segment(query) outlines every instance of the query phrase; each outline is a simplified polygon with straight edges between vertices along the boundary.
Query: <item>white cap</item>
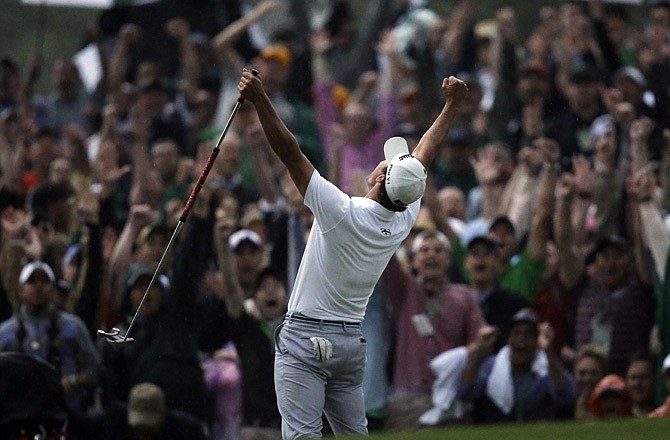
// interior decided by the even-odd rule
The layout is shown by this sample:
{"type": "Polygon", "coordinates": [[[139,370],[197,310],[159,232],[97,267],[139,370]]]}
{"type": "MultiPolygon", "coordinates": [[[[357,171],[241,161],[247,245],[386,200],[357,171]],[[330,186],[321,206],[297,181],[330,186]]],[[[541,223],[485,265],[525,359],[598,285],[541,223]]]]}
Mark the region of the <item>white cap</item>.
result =
{"type": "Polygon", "coordinates": [[[406,140],[401,137],[392,137],[385,142],[384,147],[384,152],[387,163],[387,169],[385,183],[386,190],[391,201],[398,206],[406,206],[421,198],[424,192],[426,185],[427,171],[421,162],[409,153],[409,149],[406,140]]]}
{"type": "Polygon", "coordinates": [[[262,240],[260,236],[255,232],[251,230],[247,229],[242,229],[237,231],[230,235],[229,240],[229,246],[231,250],[235,251],[242,242],[248,241],[260,248],[262,245],[262,240]]]}
{"type": "Polygon", "coordinates": [[[50,266],[46,263],[39,261],[35,261],[27,264],[23,267],[20,273],[19,278],[19,284],[25,284],[31,276],[36,270],[40,270],[44,272],[52,283],[56,282],[55,281],[55,275],[53,271],[50,266]]]}
{"type": "Polygon", "coordinates": [[[662,366],[663,373],[669,370],[670,368],[670,354],[668,354],[664,359],[662,366]]]}
{"type": "Polygon", "coordinates": [[[615,127],[614,121],[611,115],[605,114],[594,119],[590,126],[590,134],[591,138],[596,138],[605,136],[614,131],[615,127]]]}

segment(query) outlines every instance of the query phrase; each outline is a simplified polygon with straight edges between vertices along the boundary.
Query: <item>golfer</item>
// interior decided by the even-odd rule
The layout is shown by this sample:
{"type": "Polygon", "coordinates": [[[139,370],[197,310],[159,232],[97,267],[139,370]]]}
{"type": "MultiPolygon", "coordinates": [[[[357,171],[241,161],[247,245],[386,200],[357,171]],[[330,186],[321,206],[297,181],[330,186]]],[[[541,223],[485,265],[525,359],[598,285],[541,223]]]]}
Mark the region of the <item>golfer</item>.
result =
{"type": "Polygon", "coordinates": [[[367,434],[362,383],[366,354],[366,342],[362,336],[360,323],[372,291],[387,263],[409,233],[418,215],[427,175],[426,169],[437,153],[468,90],[464,82],[452,76],[443,80],[441,88],[446,99],[444,107],[411,155],[404,139],[399,137],[389,139],[384,146],[385,161],[380,163],[368,179],[371,188],[365,197],[350,197],[320,175],[302,152],[295,138],[279,118],[263,88],[262,78],[244,68],[238,87],[240,94],[254,105],[270,146],[284,164],[315,219],[298,272],[283,323],[276,330],[275,370],[274,377],[279,410],[282,417],[282,435],[285,440],[303,437],[321,437],[322,417],[324,412],[335,435],[367,434]]]}

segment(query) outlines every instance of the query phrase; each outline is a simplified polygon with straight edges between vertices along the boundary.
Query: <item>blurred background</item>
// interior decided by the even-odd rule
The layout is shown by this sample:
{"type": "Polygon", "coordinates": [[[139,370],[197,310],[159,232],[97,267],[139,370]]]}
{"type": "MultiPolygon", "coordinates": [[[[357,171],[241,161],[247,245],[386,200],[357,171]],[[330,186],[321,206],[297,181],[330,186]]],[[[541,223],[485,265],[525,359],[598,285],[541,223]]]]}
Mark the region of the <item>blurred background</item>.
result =
{"type": "MultiPolygon", "coordinates": [[[[122,5],[107,9],[84,7],[52,6],[45,0],[29,0],[29,5],[20,0],[2,0],[2,12],[0,16],[0,56],[10,56],[18,63],[22,71],[27,70],[31,61],[37,54],[41,54],[44,66],[50,66],[57,57],[73,55],[90,41],[90,28],[97,23],[112,29],[124,20],[133,19],[149,24],[159,25],[166,19],[181,15],[187,17],[193,26],[209,33],[215,33],[218,28],[217,21],[231,3],[254,5],[258,0],[161,0],[154,2],[150,0],[108,0],[109,2],[122,5]],[[132,3],[151,3],[132,7],[132,3]]],[[[529,31],[542,6],[561,4],[562,0],[480,0],[478,4],[479,20],[493,19],[496,10],[504,6],[514,6],[517,11],[519,29],[522,37],[529,31]]],[[[643,4],[648,0],[620,0],[626,7],[634,23],[643,16],[643,4]]],[[[448,13],[455,5],[455,0],[428,0],[428,4],[436,11],[448,13]]],[[[285,9],[260,23],[271,29],[286,22],[285,9]]],[[[329,0],[310,0],[314,16],[317,20],[321,11],[325,10],[329,0]]],[[[43,71],[35,91],[42,94],[48,87],[48,72],[43,71]]],[[[350,3],[358,13],[367,6],[368,0],[358,0],[350,3]]],[[[70,0],[77,4],[100,5],[102,0],[70,0]]],[[[64,3],[69,0],[57,0],[64,3]]]]}

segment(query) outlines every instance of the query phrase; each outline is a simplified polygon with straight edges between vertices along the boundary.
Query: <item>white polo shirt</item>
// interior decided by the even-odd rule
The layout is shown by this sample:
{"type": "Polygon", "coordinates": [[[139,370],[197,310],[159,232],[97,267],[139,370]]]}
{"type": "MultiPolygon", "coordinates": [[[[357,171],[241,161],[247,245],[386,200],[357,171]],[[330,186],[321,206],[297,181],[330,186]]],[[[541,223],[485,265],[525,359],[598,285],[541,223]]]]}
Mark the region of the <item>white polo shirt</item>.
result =
{"type": "Polygon", "coordinates": [[[288,305],[288,313],[299,312],[313,318],[334,320],[359,321],[363,319],[369,298],[387,263],[408,235],[418,216],[420,199],[412,204],[403,212],[390,211],[377,202],[363,197],[350,197],[315,171],[310,180],[305,196],[305,203],[311,210],[315,218],[305,249],[288,305]]]}

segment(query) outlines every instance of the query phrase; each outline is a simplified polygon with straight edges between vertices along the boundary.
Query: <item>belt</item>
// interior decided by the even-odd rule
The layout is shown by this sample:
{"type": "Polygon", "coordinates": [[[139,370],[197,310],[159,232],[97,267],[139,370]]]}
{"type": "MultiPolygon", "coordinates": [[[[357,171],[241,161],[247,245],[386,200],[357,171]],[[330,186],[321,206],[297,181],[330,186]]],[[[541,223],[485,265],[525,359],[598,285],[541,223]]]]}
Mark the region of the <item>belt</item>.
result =
{"type": "Polygon", "coordinates": [[[295,313],[289,313],[285,315],[285,319],[317,325],[326,325],[344,327],[360,327],[361,323],[359,322],[346,321],[330,320],[313,318],[305,316],[301,314],[295,313]]]}

